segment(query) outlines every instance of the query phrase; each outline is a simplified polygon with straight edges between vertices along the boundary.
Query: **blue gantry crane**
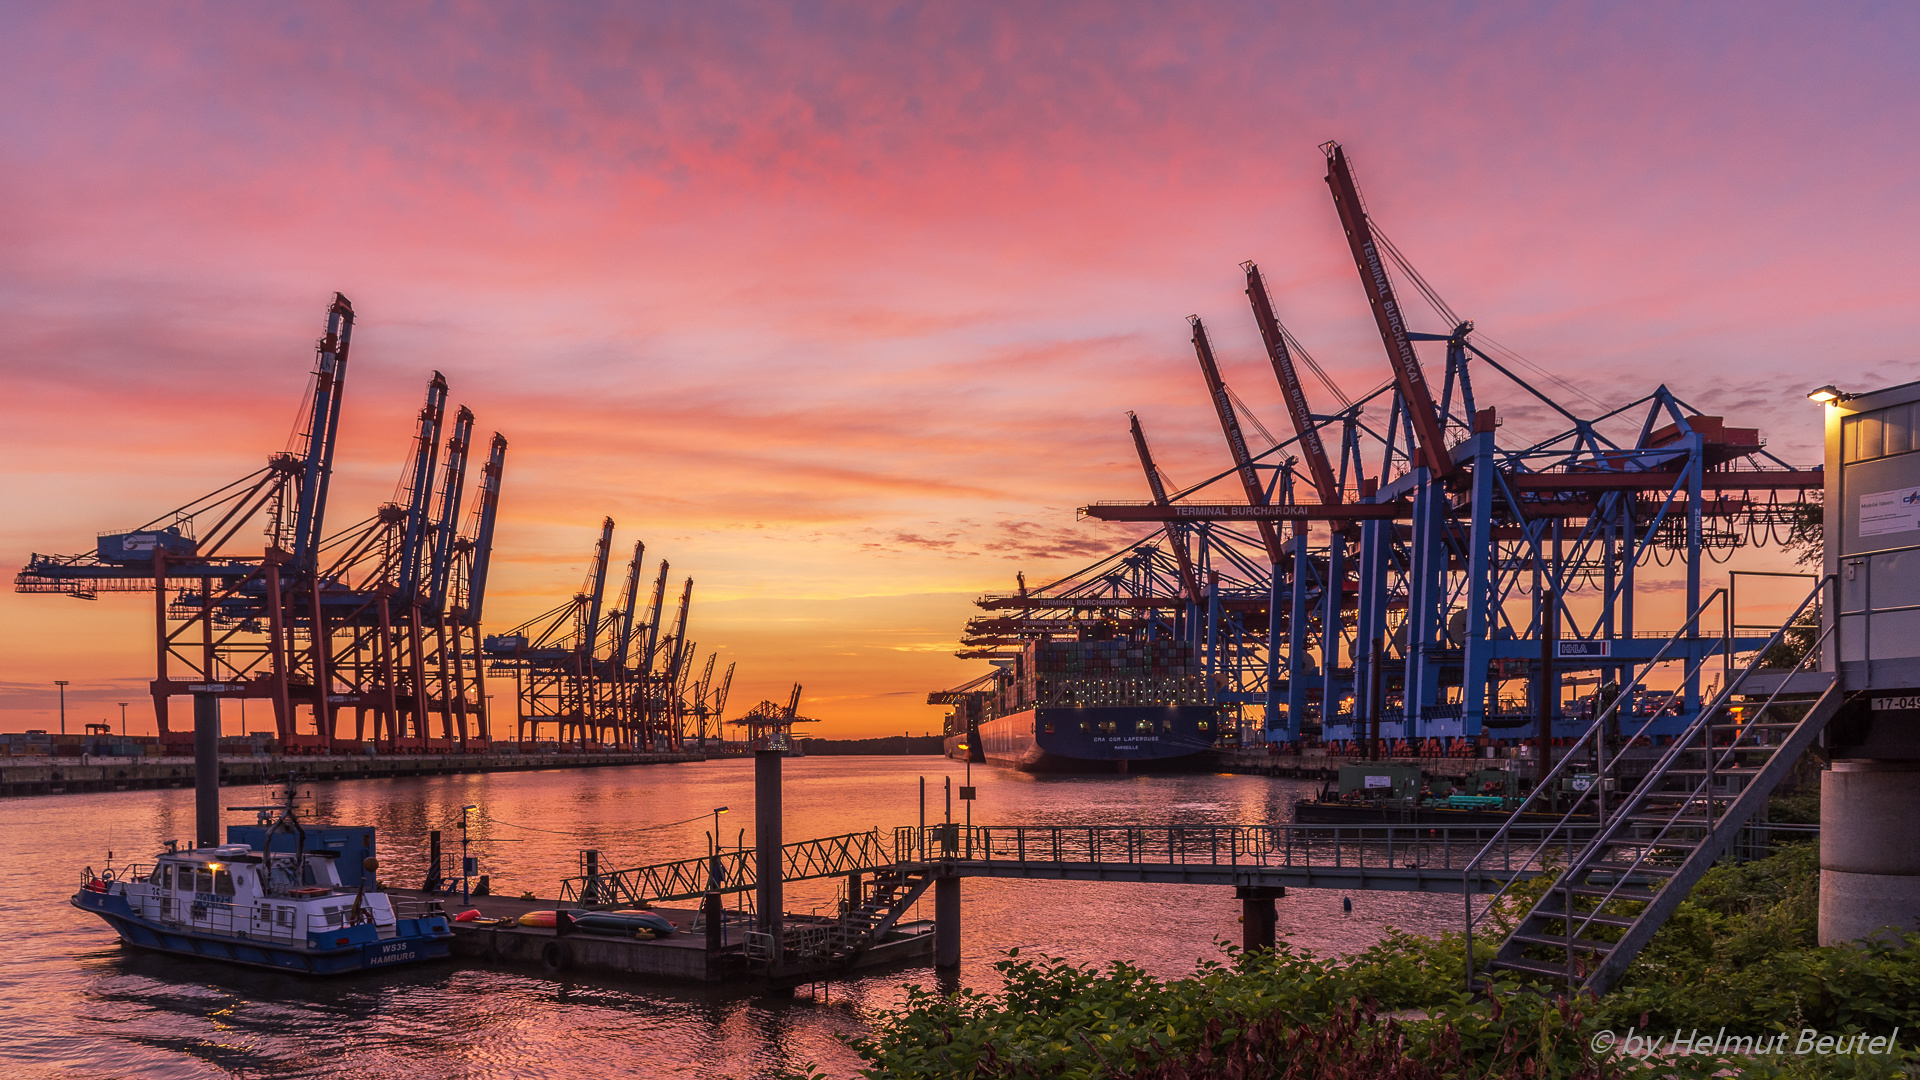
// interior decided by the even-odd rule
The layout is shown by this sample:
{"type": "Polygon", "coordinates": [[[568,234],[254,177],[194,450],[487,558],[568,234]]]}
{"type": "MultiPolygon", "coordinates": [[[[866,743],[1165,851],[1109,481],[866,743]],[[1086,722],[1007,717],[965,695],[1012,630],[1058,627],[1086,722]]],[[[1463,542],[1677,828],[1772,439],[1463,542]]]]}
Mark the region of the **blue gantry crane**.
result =
{"type": "Polygon", "coordinates": [[[1086,505],[1083,518],[1160,525],[1158,533],[1041,587],[980,597],[960,655],[993,660],[996,670],[940,697],[976,716],[1020,709],[1039,643],[1115,639],[1186,642],[1208,698],[1243,737],[1346,754],[1475,755],[1492,746],[1576,737],[1598,687],[1622,684],[1663,645],[1654,629],[1693,618],[1696,628],[1668,649],[1676,686],[1626,707],[1650,710],[1650,738],[1683,732],[1702,707],[1703,658],[1759,650],[1773,632],[1729,610],[1724,634],[1698,626],[1705,573],[1740,550],[1785,541],[1823,483],[1821,470],[1796,468],[1766,450],[1759,432],[1702,412],[1663,386],[1623,406],[1576,412],[1519,374],[1524,361],[1477,333],[1399,253],[1367,213],[1343,147],[1325,145],[1328,185],[1388,363],[1389,381],[1358,400],[1346,397],[1286,328],[1256,264],[1243,264],[1250,307],[1293,431],[1256,452],[1245,429],[1267,432],[1231,388],[1200,317],[1189,320],[1194,350],[1228,450],[1221,472],[1175,491],[1156,468],[1137,415],[1128,419],[1151,499],[1086,505]],[[1554,418],[1556,427],[1534,440],[1503,438],[1500,405],[1554,418]],[[1416,331],[1395,287],[1396,271],[1442,322],[1438,332],[1416,331]],[[1314,412],[1299,368],[1318,375],[1340,408],[1314,412]]]}

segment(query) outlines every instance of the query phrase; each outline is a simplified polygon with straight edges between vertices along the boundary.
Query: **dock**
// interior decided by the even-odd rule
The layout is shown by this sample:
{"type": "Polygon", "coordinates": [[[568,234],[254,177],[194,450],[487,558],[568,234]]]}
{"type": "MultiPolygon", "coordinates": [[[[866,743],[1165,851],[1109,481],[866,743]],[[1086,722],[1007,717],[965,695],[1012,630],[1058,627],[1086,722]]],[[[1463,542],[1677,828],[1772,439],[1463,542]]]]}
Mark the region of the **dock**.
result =
{"type": "MultiPolygon", "coordinates": [[[[674,752],[524,753],[465,753],[349,755],[272,755],[220,756],[219,765],[220,786],[245,786],[281,781],[294,772],[308,780],[356,780],[477,773],[678,763],[706,760],[703,751],[674,752]]],[[[0,766],[0,796],[47,795],[191,787],[196,783],[195,759],[191,756],[122,757],[38,755],[6,758],[0,766]]]]}
{"type": "MultiPolygon", "coordinates": [[[[751,918],[723,917],[718,935],[709,935],[700,909],[655,905],[647,908],[674,924],[674,935],[646,940],[578,930],[564,934],[546,927],[480,925],[475,921],[454,923],[453,956],[471,962],[539,968],[553,975],[570,972],[688,982],[745,984],[759,989],[777,991],[859,971],[931,960],[933,953],[933,924],[916,921],[895,926],[882,939],[834,964],[830,957],[794,955],[779,969],[767,964],[758,945],[751,918]]],[[[460,896],[389,888],[389,895],[408,900],[438,900],[450,916],[465,910],[478,910],[482,919],[516,918],[530,911],[577,907],[557,900],[478,896],[462,903],[460,896]]],[[[789,948],[812,926],[824,941],[831,920],[790,914],[786,919],[789,948]]]]}

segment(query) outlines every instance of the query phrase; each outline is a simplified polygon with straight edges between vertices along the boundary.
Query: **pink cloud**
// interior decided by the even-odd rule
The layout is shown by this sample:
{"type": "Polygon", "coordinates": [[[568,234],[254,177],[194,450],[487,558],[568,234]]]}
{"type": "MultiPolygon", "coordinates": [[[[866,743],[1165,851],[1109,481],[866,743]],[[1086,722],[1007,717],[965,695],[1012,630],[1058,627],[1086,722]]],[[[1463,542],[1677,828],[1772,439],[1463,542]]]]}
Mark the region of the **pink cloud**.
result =
{"type": "MultiPolygon", "coordinates": [[[[1462,315],[1598,398],[1623,401],[1665,380],[1701,407],[1762,425],[1789,457],[1812,454],[1817,436],[1800,384],[1907,379],[1912,282],[1920,268],[1909,126],[1920,15],[1762,5],[1584,9],[1504,3],[1449,12],[1389,4],[1309,11],[1222,5],[1174,15],[1155,5],[513,7],[467,4],[418,12],[378,4],[289,9],[16,7],[0,18],[0,306],[10,330],[0,358],[8,556],[86,547],[93,530],[134,523],[237,476],[286,443],[326,298],[340,288],[360,309],[336,517],[348,521],[391,494],[425,377],[438,367],[487,431],[510,436],[499,617],[517,619],[576,586],[598,516],[608,513],[724,597],[970,594],[1022,567],[1062,571],[1131,534],[1071,518],[1075,504],[1141,495],[1123,413],[1138,410],[1166,470],[1190,483],[1224,462],[1187,342],[1186,314],[1206,316],[1229,381],[1277,434],[1285,424],[1240,291],[1239,260],[1259,259],[1283,317],[1353,395],[1387,374],[1327,198],[1316,142],[1345,140],[1374,215],[1462,315]]],[[[849,702],[893,671],[878,659],[843,670],[849,702]]],[[[0,623],[31,627],[51,600],[8,595],[0,623]]],[[[1489,374],[1479,389],[1521,424],[1526,401],[1489,374]]],[[[901,706],[879,696],[845,715],[884,727],[901,706]]],[[[133,628],[100,678],[138,673],[133,628]]],[[[799,662],[769,645],[742,664],[799,662]]]]}

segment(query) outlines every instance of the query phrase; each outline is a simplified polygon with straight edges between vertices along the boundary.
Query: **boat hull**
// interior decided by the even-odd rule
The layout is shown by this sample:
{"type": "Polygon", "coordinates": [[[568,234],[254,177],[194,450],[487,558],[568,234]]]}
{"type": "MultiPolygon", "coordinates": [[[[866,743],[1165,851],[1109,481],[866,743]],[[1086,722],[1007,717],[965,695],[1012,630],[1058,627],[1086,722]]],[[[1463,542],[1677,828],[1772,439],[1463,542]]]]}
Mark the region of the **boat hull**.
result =
{"type": "MultiPolygon", "coordinates": [[[[1451,809],[1439,807],[1395,807],[1316,800],[1298,800],[1294,808],[1294,822],[1301,824],[1355,825],[1481,826],[1499,827],[1514,818],[1510,811],[1495,809],[1451,809]]],[[[1562,822],[1562,814],[1527,812],[1518,817],[1516,824],[1549,826],[1562,822]]],[[[1571,823],[1579,824],[1593,821],[1591,814],[1572,818],[1571,823]]]]}
{"type": "Polygon", "coordinates": [[[372,927],[363,926],[340,930],[336,939],[345,943],[331,946],[301,948],[265,940],[207,933],[176,925],[149,920],[135,912],[123,897],[83,889],[71,900],[74,907],[102,917],[125,944],[157,951],[309,975],[336,975],[446,958],[453,935],[442,917],[400,920],[400,931],[395,937],[381,938],[367,933],[372,927]]]}
{"type": "MultiPolygon", "coordinates": [[[[1201,766],[1212,747],[1218,712],[1210,706],[1109,706],[1076,708],[1036,708],[998,718],[979,728],[979,759],[1032,773],[1128,773],[1142,771],[1176,771],[1201,766]]],[[[958,749],[968,738],[959,734],[946,739],[947,755],[963,759],[968,752],[958,749]]]]}

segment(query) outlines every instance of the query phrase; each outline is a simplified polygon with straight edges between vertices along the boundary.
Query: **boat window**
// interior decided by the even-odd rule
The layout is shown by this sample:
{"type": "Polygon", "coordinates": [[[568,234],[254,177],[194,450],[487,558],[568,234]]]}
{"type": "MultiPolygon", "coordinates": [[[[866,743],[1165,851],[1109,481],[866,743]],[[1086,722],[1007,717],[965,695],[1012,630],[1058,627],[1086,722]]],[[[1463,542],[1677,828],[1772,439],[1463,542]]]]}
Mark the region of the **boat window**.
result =
{"type": "Polygon", "coordinates": [[[303,884],[310,886],[318,884],[315,875],[315,869],[312,861],[303,862],[302,871],[303,884]]]}
{"type": "Polygon", "coordinates": [[[294,909],[290,907],[280,907],[278,910],[278,924],[282,926],[291,927],[294,921],[293,917],[294,913],[294,909]]]}
{"type": "Polygon", "coordinates": [[[203,867],[195,871],[195,893],[213,893],[213,876],[211,872],[203,867]]]}
{"type": "Polygon", "coordinates": [[[171,867],[167,864],[159,864],[154,867],[149,880],[151,884],[167,889],[171,889],[171,867]]]}
{"type": "Polygon", "coordinates": [[[215,871],[212,890],[215,894],[229,897],[235,895],[234,883],[229,870],[223,868],[215,871]]]}
{"type": "Polygon", "coordinates": [[[1205,731],[1209,729],[1209,722],[1206,720],[1200,720],[1196,722],[1196,730],[1205,731]]]}

